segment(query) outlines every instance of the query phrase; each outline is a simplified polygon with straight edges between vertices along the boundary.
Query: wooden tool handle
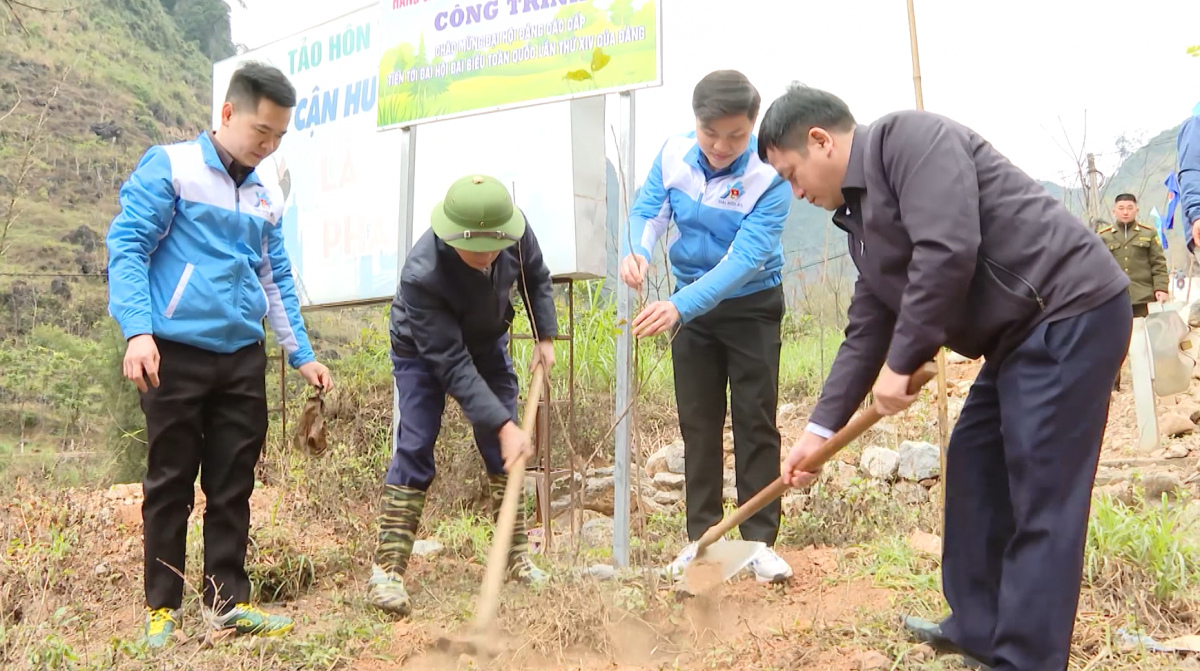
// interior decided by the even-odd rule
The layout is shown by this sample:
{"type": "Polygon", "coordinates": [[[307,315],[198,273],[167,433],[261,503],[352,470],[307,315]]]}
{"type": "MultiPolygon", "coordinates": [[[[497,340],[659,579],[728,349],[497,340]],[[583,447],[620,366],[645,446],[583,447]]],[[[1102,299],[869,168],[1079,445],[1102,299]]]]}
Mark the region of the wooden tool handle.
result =
{"type": "MultiPolygon", "coordinates": [[[[490,625],[498,609],[499,595],[507,569],[508,557],[520,496],[524,486],[526,455],[521,455],[509,469],[503,501],[497,519],[494,539],[489,552],[486,575],[482,587],[476,615],[476,628],[482,631],[490,625]]],[[[533,371],[520,428],[528,434],[532,433],[537,415],[537,410],[543,389],[545,376],[543,365],[539,364],[533,371]]]]}
{"type": "MultiPolygon", "coordinates": [[[[860,436],[883,417],[876,406],[872,405],[852,418],[845,426],[831,437],[815,452],[800,463],[800,471],[814,472],[848,444],[860,436]]],[[[734,527],[740,524],[769,503],[782,496],[789,488],[781,476],[720,522],[709,528],[697,542],[697,552],[714,542],[734,527]]],[[[927,363],[911,376],[909,391],[915,394],[927,383],[935,377],[937,370],[935,364],[927,363]]]]}

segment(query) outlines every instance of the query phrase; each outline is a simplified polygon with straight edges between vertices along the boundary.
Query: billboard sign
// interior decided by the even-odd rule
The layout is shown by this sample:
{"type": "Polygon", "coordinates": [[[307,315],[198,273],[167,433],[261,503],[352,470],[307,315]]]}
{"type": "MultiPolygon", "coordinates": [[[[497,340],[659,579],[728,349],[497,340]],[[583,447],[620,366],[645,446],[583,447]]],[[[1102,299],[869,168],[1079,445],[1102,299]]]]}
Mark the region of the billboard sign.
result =
{"type": "Polygon", "coordinates": [[[381,0],[377,119],[379,128],[401,127],[435,120],[660,85],[661,81],[660,0],[494,0],[467,2],[456,0],[381,0]]]}
{"type": "Polygon", "coordinates": [[[378,57],[379,9],[373,4],[342,17],[213,65],[213,127],[220,123],[220,111],[232,73],[244,62],[255,61],[275,66],[289,77],[299,96],[289,128],[278,150],[258,167],[257,174],[265,183],[278,185],[286,196],[282,227],[303,307],[382,299],[394,295],[398,260],[399,210],[398,187],[400,177],[398,134],[381,134],[376,131],[377,83],[374,73],[378,57]]]}

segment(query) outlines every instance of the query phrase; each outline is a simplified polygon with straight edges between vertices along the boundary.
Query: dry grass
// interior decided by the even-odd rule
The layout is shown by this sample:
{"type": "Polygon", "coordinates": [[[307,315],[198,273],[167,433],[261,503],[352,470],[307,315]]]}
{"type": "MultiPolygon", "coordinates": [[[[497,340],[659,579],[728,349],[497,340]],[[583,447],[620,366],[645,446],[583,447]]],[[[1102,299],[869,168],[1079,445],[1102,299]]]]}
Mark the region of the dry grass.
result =
{"type": "MultiPolygon", "coordinates": [[[[137,503],[85,490],[52,493],[22,488],[0,514],[0,541],[5,549],[0,565],[0,664],[16,669],[183,668],[343,669],[424,668],[436,637],[464,632],[471,625],[489,529],[482,517],[470,515],[430,521],[448,548],[440,558],[415,558],[409,574],[418,615],[401,623],[373,612],[362,600],[372,538],[370,501],[337,509],[346,492],[375,476],[347,465],[348,445],[336,445],[326,459],[293,462],[275,453],[273,467],[290,474],[286,485],[258,489],[253,504],[255,546],[248,564],[259,596],[284,598],[270,608],[298,618],[297,632],[279,641],[210,637],[197,624],[195,593],[185,603],[185,630],[191,638],[159,654],[140,646],[140,549],[137,503]]],[[[927,527],[937,516],[932,506],[901,508],[867,485],[826,482],[804,501],[794,500],[785,521],[786,548],[824,541],[834,549],[785,550],[798,575],[791,586],[768,589],[746,581],[729,584],[710,601],[681,600],[651,572],[635,572],[608,583],[580,577],[570,552],[537,559],[558,577],[543,590],[506,589],[499,621],[505,651],[494,668],[600,669],[619,664],[632,669],[853,669],[856,655],[876,650],[895,662],[894,669],[958,669],[952,658],[932,659],[904,640],[897,624],[900,613],[941,616],[937,560],[913,550],[904,539],[913,526],[927,527]]],[[[1123,545],[1121,551],[1108,551],[1084,595],[1073,669],[1133,669],[1187,668],[1179,657],[1122,650],[1117,630],[1123,626],[1140,629],[1159,638],[1185,633],[1194,595],[1190,581],[1153,608],[1142,610],[1127,595],[1139,595],[1148,602],[1160,578],[1123,545]]],[[[682,541],[679,518],[656,518],[645,522],[646,535],[660,539],[647,561],[658,566],[682,541]]],[[[199,564],[195,540],[189,547],[189,566],[199,564]]],[[[1154,514],[1140,511],[1144,525],[1155,525],[1154,514]]]]}

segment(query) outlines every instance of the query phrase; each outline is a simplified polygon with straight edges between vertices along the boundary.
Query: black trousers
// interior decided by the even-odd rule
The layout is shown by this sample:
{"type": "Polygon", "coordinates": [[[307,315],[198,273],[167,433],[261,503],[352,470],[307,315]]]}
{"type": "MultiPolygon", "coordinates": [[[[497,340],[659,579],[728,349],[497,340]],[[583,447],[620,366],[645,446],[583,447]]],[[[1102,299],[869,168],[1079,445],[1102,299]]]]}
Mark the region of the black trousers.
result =
{"type": "MultiPolygon", "coordinates": [[[[784,309],[782,286],[723,301],[709,312],[679,327],[672,344],[675,387],[680,427],[685,447],[685,479],[688,537],[694,541],[723,517],[722,499],[724,458],[723,437],[726,412],[726,390],[728,385],[733,428],[736,480],[739,503],[746,501],[770,484],[780,473],[780,435],[776,423],[781,335],[780,330],[784,309]]],[[[773,544],[779,532],[780,502],[774,501],[739,526],[743,539],[773,544]]]]}
{"type": "Polygon", "coordinates": [[[152,608],[180,608],[184,581],[171,567],[184,572],[187,520],[194,503],[194,485],[198,471],[206,502],[204,517],[204,605],[224,610],[249,599],[250,585],[244,566],[250,523],[249,500],[254,487],[255,471],[268,427],[265,380],[266,354],[261,342],[230,354],[220,354],[156,338],[161,357],[159,386],[142,395],[141,404],[146,417],[149,448],[147,473],[144,482],[145,585],[147,605],[152,608]]]}
{"type": "Polygon", "coordinates": [[[1084,314],[1038,326],[1013,353],[997,364],[986,362],[970,392],[947,448],[943,585],[952,614],[942,625],[948,638],[998,671],[1059,671],[1066,670],[1079,595],[1092,490],[1109,408],[1110,391],[1129,342],[1132,314],[1125,292],[1084,314]]]}

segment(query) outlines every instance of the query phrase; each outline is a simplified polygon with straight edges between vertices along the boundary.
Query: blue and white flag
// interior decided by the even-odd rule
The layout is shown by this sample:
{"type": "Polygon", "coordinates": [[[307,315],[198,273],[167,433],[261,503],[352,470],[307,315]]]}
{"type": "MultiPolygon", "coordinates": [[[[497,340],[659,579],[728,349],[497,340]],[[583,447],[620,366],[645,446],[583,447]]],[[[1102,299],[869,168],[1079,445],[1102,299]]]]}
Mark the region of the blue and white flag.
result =
{"type": "Polygon", "coordinates": [[[1159,234],[1161,245],[1165,251],[1168,247],[1166,231],[1164,227],[1164,221],[1155,206],[1150,213],[1150,217],[1153,223],[1155,229],[1159,234]]]}

